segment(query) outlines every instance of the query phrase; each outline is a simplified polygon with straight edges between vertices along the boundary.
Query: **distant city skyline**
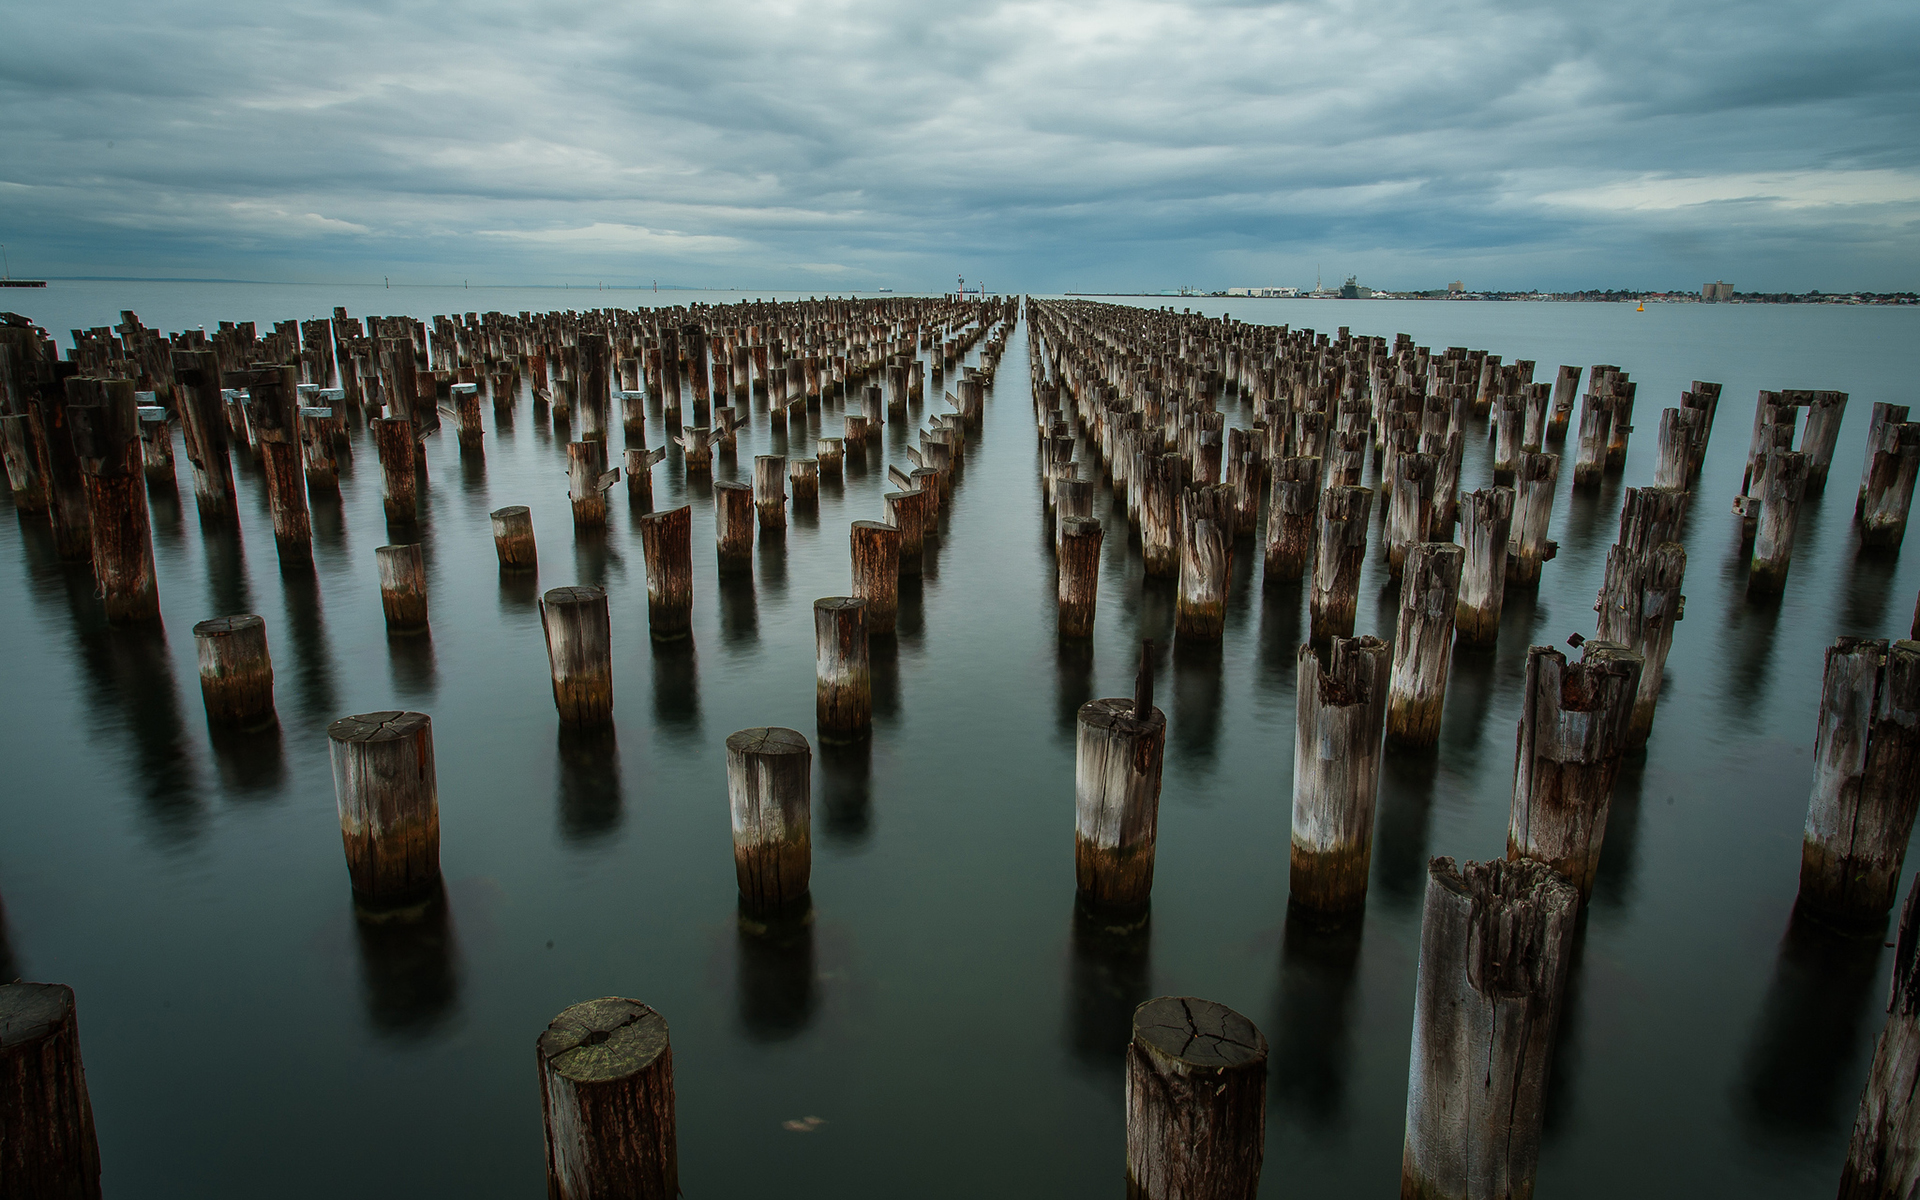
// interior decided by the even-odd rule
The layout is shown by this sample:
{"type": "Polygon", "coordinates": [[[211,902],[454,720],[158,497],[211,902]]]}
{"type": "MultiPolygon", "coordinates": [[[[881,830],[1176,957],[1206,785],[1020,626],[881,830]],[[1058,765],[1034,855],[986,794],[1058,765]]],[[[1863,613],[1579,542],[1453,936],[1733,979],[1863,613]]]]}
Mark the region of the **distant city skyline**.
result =
{"type": "Polygon", "coordinates": [[[0,61],[0,230],[14,275],[584,285],[614,278],[672,286],[941,292],[958,274],[1008,292],[1120,289],[1158,278],[1205,288],[1302,285],[1316,270],[1395,291],[1438,289],[1459,278],[1487,291],[1638,289],[1729,280],[1752,292],[1901,291],[1920,283],[1920,8],[1874,0],[1744,5],[1733,37],[1726,9],[1635,1],[1601,8],[1476,0],[1431,4],[1013,3],[977,9],[893,3],[782,7],[732,0],[697,7],[495,6],[384,9],[320,0],[293,13],[213,0],[161,7],[97,0],[82,19],[56,5],[12,11],[0,61]]]}

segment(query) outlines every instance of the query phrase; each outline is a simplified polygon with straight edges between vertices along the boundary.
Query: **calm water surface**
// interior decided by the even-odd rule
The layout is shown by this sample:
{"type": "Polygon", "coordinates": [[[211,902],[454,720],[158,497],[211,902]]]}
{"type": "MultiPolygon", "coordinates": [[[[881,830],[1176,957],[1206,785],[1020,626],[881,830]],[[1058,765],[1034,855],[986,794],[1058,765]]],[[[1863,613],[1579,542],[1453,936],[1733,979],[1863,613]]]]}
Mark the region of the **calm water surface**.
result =
{"type": "MultiPolygon", "coordinates": [[[[463,459],[449,432],[432,440],[424,522],[433,635],[389,640],[382,622],[372,550],[387,541],[372,447],[360,436],[337,503],[315,504],[316,573],[282,579],[258,471],[242,460],[240,533],[201,529],[187,485],[152,498],[164,630],[109,630],[85,570],[59,565],[38,521],[0,522],[0,625],[7,629],[0,801],[0,972],[74,985],[109,1189],[114,1196],[537,1196],[544,1176],[533,1039],[566,1004],[611,993],[645,999],[672,1023],[683,1184],[690,1196],[1118,1196],[1122,1190],[1122,1052],[1132,1005],[1156,993],[1201,994],[1247,1013],[1272,1042],[1265,1196],[1396,1194],[1425,859],[1502,854],[1526,646],[1593,632],[1593,606],[1624,485],[1650,482],[1656,417],[1694,377],[1727,385],[1686,540],[1688,597],[1652,742],[1622,773],[1554,1067],[1538,1194],[1802,1197],[1832,1190],[1880,1018],[1891,953],[1789,927],[1823,649],[1837,635],[1905,636],[1920,578],[1914,557],[1862,557],[1850,521],[1870,403],[1911,400],[1920,312],[1882,309],[1175,300],[1253,320],[1468,345],[1541,364],[1614,362],[1641,383],[1627,475],[1557,505],[1556,558],[1537,597],[1510,593],[1498,648],[1458,653],[1439,750],[1388,758],[1365,926],[1333,937],[1288,924],[1286,874],[1296,645],[1306,625],[1299,587],[1263,588],[1256,553],[1239,553],[1225,643],[1212,653],[1163,648],[1159,701],[1171,719],[1151,930],[1127,942],[1075,924],[1072,861],[1073,712],[1084,699],[1129,693],[1138,638],[1171,642],[1172,589],[1142,582],[1136,547],[1109,537],[1092,648],[1060,648],[1021,327],[1014,334],[922,587],[905,590],[898,644],[875,652],[876,731],[869,749],[815,754],[815,923],[803,939],[769,947],[738,932],[723,771],[726,734],[767,723],[813,732],[811,600],[848,591],[847,523],[879,516],[887,462],[905,463],[901,424],[777,544],[760,544],[752,587],[717,583],[709,484],[686,482],[676,454],[655,473],[658,503],[694,505],[695,643],[689,652],[648,645],[642,552],[621,488],[605,536],[573,537],[559,440],[521,403],[509,424],[489,417],[484,459],[463,459]],[[448,905],[419,926],[358,924],[344,870],[323,731],[339,715],[397,706],[434,716],[448,905]],[[1787,596],[1751,604],[1730,505],[1761,387],[1841,388],[1853,394],[1827,495],[1803,514],[1787,596]],[[573,582],[612,591],[617,731],[581,738],[557,728],[534,596],[573,582]],[[210,739],[198,695],[191,624],[242,610],[268,619],[282,725],[265,736],[210,739]],[[541,550],[538,584],[499,579],[486,513],[514,502],[532,506],[541,550]]],[[[652,301],[652,294],[94,283],[3,297],[50,329],[112,324],[123,307],[166,329],[234,319],[552,308],[652,301]]],[[[1370,562],[1358,630],[1391,636],[1395,598],[1370,562]]],[[[758,411],[719,480],[784,447],[758,411]]],[[[1489,482],[1488,444],[1470,438],[1463,489],[1489,482]]],[[[840,431],[835,404],[808,431],[840,431]]]]}

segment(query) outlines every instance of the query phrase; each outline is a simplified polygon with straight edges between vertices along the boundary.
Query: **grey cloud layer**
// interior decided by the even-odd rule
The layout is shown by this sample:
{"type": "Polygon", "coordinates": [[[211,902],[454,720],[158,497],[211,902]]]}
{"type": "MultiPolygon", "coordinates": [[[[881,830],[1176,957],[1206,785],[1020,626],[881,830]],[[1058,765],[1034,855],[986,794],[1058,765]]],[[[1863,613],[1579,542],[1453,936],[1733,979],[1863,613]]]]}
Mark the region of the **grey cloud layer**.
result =
{"type": "Polygon", "coordinates": [[[1316,264],[1388,287],[1433,286],[1457,276],[1500,287],[1691,285],[1721,274],[1751,288],[1912,287],[1920,248],[1920,6],[1887,2],[1573,5],[1461,0],[1414,3],[745,3],[663,6],[314,3],[287,13],[239,3],[88,3],[15,10],[0,60],[0,230],[19,268],[50,274],[107,274],[553,282],[598,278],[759,287],[938,287],[955,273],[1027,289],[1309,282],[1316,264]]]}

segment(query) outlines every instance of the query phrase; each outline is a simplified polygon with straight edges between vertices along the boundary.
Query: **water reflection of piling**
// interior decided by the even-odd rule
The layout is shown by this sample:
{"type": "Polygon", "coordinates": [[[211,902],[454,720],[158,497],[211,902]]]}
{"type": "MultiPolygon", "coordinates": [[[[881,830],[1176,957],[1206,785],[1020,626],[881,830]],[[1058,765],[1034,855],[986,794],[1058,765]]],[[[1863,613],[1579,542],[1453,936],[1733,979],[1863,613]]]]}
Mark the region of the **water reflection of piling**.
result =
{"type": "Polygon", "coordinates": [[[1149,908],[1121,914],[1094,908],[1076,896],[1071,921],[1066,1044],[1077,1062],[1087,1070],[1117,1078],[1122,1072],[1135,1009],[1151,996],[1151,920],[1149,908]]]}
{"type": "Polygon", "coordinates": [[[383,906],[356,901],[354,913],[368,1023],[375,1035],[412,1040],[429,1034],[457,1011],[459,988],[458,948],[444,886],[436,882],[426,899],[403,906],[383,906]]]}
{"type": "Polygon", "coordinates": [[[1746,1053],[1736,1105],[1744,1129],[1757,1142],[1772,1144],[1784,1136],[1824,1144],[1848,1128],[1858,1099],[1855,1060],[1868,1031],[1878,1029],[1883,991],[1877,985],[1886,926],[1849,935],[1831,930],[1796,907],[1780,944],[1773,975],[1746,1053]]]}
{"type": "Polygon", "coordinates": [[[266,799],[276,797],[286,780],[283,732],[277,720],[262,729],[244,730],[210,724],[209,731],[215,764],[221,784],[227,793],[249,799],[266,799]]]}
{"type": "Polygon", "coordinates": [[[499,607],[504,612],[531,613],[537,612],[540,589],[537,573],[531,571],[502,568],[499,573],[499,607]]]}
{"type": "Polygon", "coordinates": [[[1056,642],[1056,729],[1070,739],[1076,735],[1078,715],[1082,706],[1093,698],[1092,681],[1095,654],[1092,641],[1088,639],[1061,639],[1056,642]]]}
{"type": "Polygon", "coordinates": [[[1273,697],[1291,697],[1297,679],[1296,649],[1303,641],[1301,615],[1304,586],[1299,580],[1263,588],[1258,648],[1258,669],[1255,675],[1256,686],[1263,692],[1273,697]]]}
{"type": "Polygon", "coordinates": [[[1428,847],[1436,775],[1433,751],[1387,753],[1382,759],[1371,894],[1382,896],[1394,909],[1404,911],[1414,906],[1426,892],[1428,847]]]}
{"type": "Polygon", "coordinates": [[[872,760],[872,738],[850,743],[822,743],[816,750],[821,773],[822,829],[827,839],[837,844],[858,845],[865,843],[871,832],[872,760]]]}
{"type": "Polygon", "coordinates": [[[337,716],[331,655],[327,642],[325,621],[317,578],[310,574],[286,577],[282,583],[287,635],[283,641],[292,643],[294,669],[293,690],[299,702],[298,714],[308,724],[323,724],[337,716]]]}
{"type": "Polygon", "coordinates": [[[925,630],[924,609],[924,581],[919,575],[902,575],[898,582],[896,618],[896,632],[902,642],[917,645],[923,640],[925,630]]]}
{"type": "Polygon", "coordinates": [[[1604,841],[1593,885],[1591,902],[1615,909],[1623,909],[1632,903],[1637,862],[1637,846],[1645,786],[1646,758],[1644,752],[1629,752],[1622,757],[1609,802],[1604,841]]]}
{"type": "Polygon", "coordinates": [[[1357,914],[1341,921],[1289,907],[1283,938],[1270,1063],[1273,1101],[1305,1127],[1320,1129],[1337,1127],[1342,1121],[1350,1054],[1350,1037],[1357,992],[1357,973],[1363,923],[1357,914]]]}
{"type": "Polygon", "coordinates": [[[207,576],[207,592],[209,608],[216,613],[242,613],[252,611],[252,601],[245,563],[245,556],[239,525],[228,521],[202,522],[202,551],[205,557],[207,576]]]}
{"type": "Polygon", "coordinates": [[[13,950],[3,901],[0,901],[0,985],[16,981],[22,977],[22,968],[19,959],[13,950]]]}
{"type": "Polygon", "coordinates": [[[403,700],[432,700],[437,693],[437,665],[432,634],[423,628],[417,633],[389,633],[387,638],[390,670],[396,695],[403,700]]]}
{"type": "Polygon", "coordinates": [[[616,731],[612,725],[583,726],[562,721],[558,727],[557,741],[559,824],[563,839],[578,843],[600,839],[618,827],[622,819],[623,793],[616,731]]]}
{"type": "Polygon", "coordinates": [[[1184,763],[1190,765],[1210,764],[1217,750],[1223,695],[1223,647],[1220,641],[1196,642],[1191,639],[1176,639],[1171,651],[1173,674],[1172,739],[1175,752],[1184,763]]]}
{"type": "Polygon", "coordinates": [[[749,1037],[759,1041],[779,1041],[795,1037],[809,1025],[818,1006],[818,982],[814,935],[815,913],[810,896],[775,913],[754,913],[743,896],[737,911],[736,951],[738,968],[737,997],[740,1022],[749,1037]]]}
{"type": "Polygon", "coordinates": [[[656,721],[668,735],[687,737],[697,735],[701,721],[698,687],[697,659],[693,640],[688,639],[676,642],[653,644],[651,650],[654,713],[656,721]]]}
{"type": "Polygon", "coordinates": [[[754,580],[750,574],[726,573],[718,576],[716,583],[718,598],[722,641],[725,645],[746,648],[758,642],[757,604],[754,580]]]}

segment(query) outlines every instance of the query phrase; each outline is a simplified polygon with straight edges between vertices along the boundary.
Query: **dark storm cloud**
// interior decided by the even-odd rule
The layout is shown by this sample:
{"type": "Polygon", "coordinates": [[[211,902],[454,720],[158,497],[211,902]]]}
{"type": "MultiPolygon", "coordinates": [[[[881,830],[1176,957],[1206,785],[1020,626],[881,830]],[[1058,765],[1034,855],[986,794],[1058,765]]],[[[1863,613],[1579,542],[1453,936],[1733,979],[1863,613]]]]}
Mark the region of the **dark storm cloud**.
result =
{"type": "Polygon", "coordinates": [[[957,270],[1011,288],[1296,284],[1355,271],[1379,286],[1691,285],[1721,275],[1748,287],[1911,287],[1920,252],[1920,6],[1895,2],[1545,5],[1473,0],[1396,3],[757,3],[729,0],[694,6],[309,3],[293,11],[231,2],[15,6],[0,56],[0,229],[19,266],[42,273],[544,280],[654,277],[685,284],[819,287],[940,286],[957,270]]]}

